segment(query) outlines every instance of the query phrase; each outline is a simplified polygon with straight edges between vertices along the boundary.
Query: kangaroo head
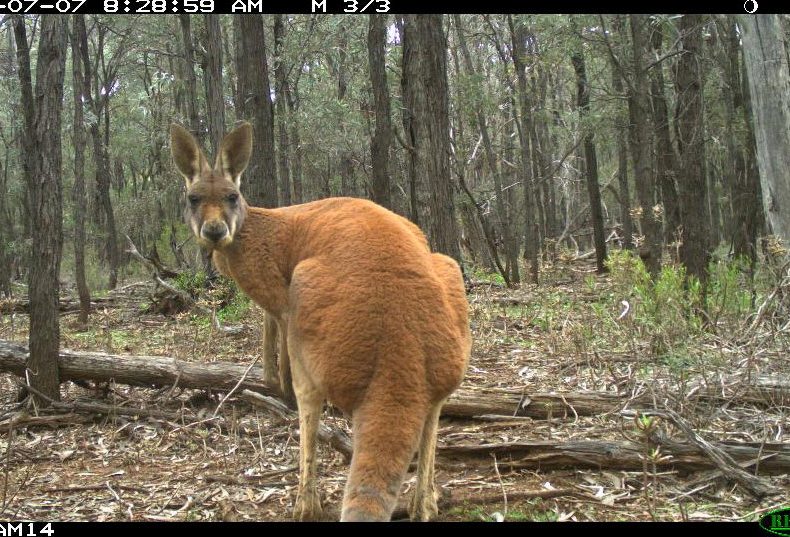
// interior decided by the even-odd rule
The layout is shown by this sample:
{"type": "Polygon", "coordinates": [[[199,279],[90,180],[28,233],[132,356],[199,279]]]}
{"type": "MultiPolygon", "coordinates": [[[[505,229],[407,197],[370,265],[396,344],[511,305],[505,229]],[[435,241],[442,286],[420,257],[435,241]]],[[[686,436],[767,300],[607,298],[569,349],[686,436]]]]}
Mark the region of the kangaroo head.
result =
{"type": "Polygon", "coordinates": [[[242,226],[246,213],[247,205],[239,190],[241,175],[247,166],[251,154],[252,144],[252,126],[246,122],[226,135],[220,146],[213,170],[192,134],[181,126],[176,124],[171,124],[171,150],[177,168],[186,180],[186,198],[187,202],[186,219],[201,246],[211,249],[223,248],[232,243],[236,233],[242,226]]]}

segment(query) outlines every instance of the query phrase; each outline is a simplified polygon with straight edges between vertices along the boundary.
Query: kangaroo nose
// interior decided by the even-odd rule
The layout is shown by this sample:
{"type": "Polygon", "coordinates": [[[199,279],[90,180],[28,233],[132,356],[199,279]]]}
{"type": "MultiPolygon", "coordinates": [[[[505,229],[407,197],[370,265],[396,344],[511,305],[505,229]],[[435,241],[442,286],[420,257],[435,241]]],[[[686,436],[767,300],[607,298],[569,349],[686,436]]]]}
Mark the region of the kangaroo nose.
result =
{"type": "Polygon", "coordinates": [[[202,227],[201,234],[204,238],[213,242],[218,242],[226,236],[228,232],[227,225],[223,222],[211,222],[209,223],[205,223],[202,227]]]}

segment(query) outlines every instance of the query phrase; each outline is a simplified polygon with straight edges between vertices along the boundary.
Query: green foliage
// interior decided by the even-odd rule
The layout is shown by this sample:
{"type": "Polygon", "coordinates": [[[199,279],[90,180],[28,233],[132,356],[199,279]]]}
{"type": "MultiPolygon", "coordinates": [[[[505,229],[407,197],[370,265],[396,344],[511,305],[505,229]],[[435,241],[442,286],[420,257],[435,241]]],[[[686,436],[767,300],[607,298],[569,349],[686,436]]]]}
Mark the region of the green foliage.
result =
{"type": "Polygon", "coordinates": [[[752,310],[756,284],[752,280],[750,262],[746,259],[713,259],[709,266],[709,278],[705,294],[697,278],[687,278],[685,267],[665,264],[656,280],[652,281],[640,258],[628,251],[612,251],[607,262],[612,280],[612,292],[604,302],[592,305],[594,315],[613,329],[633,331],[633,338],[649,341],[652,354],[671,365],[682,366],[688,365],[692,359],[689,350],[692,342],[706,331],[719,331],[728,327],[736,330],[744,315],[752,310]],[[631,310],[624,322],[616,322],[605,312],[615,310],[623,299],[629,302],[631,310]]]}
{"type": "Polygon", "coordinates": [[[174,281],[175,287],[187,293],[194,298],[198,297],[206,288],[208,276],[205,272],[206,271],[198,270],[194,272],[188,271],[181,272],[174,281]]]}
{"type": "Polygon", "coordinates": [[[231,283],[235,290],[232,296],[225,306],[220,309],[217,313],[219,320],[224,323],[235,323],[243,321],[248,314],[252,304],[251,299],[245,294],[236,288],[235,283],[231,283]]]}
{"type": "Polygon", "coordinates": [[[614,291],[622,295],[630,294],[632,290],[639,289],[646,289],[650,282],[650,278],[649,274],[640,258],[636,257],[632,252],[625,250],[614,250],[609,253],[606,263],[612,277],[614,291]]]}
{"type": "Polygon", "coordinates": [[[488,271],[481,267],[474,267],[472,270],[474,277],[479,280],[485,282],[489,282],[500,285],[504,285],[504,280],[501,275],[497,272],[488,271]]]}
{"type": "Polygon", "coordinates": [[[586,287],[587,285],[587,289],[590,293],[594,293],[596,289],[596,280],[594,276],[593,275],[589,275],[584,279],[586,287]]]}
{"type": "MultiPolygon", "coordinates": [[[[252,304],[251,299],[240,290],[234,281],[223,277],[219,278],[212,283],[211,288],[208,288],[207,274],[201,270],[193,272],[184,272],[174,281],[175,287],[188,293],[194,298],[216,312],[217,317],[220,322],[234,323],[242,321],[248,313],[252,304]]],[[[198,318],[194,320],[199,324],[206,323],[207,319],[198,318]]]]}
{"type": "Polygon", "coordinates": [[[652,353],[657,357],[668,358],[674,356],[685,347],[689,340],[699,334],[703,324],[697,308],[701,300],[701,286],[695,278],[686,278],[685,267],[665,264],[656,280],[652,281],[641,259],[628,251],[611,252],[607,263],[619,300],[628,300],[631,308],[632,325],[640,336],[649,340],[652,353]]]}
{"type": "Polygon", "coordinates": [[[752,309],[753,290],[753,283],[750,276],[751,268],[749,258],[742,257],[729,261],[713,259],[709,266],[710,279],[708,284],[706,305],[711,317],[715,320],[722,318],[730,320],[736,320],[752,309]]]}

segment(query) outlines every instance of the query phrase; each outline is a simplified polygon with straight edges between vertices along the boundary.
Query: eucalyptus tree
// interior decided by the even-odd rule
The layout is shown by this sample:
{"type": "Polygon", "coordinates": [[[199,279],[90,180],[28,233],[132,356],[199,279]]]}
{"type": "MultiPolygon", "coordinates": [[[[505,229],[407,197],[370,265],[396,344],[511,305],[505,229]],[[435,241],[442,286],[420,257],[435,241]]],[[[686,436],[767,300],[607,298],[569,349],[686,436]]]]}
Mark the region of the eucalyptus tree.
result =
{"type": "Polygon", "coordinates": [[[706,192],[707,188],[702,86],[703,82],[701,70],[702,38],[702,27],[704,20],[701,15],[682,15],[679,25],[681,53],[676,70],[675,83],[677,96],[675,110],[676,139],[679,151],[682,176],[679,181],[680,186],[682,238],[679,252],[681,262],[685,265],[688,275],[692,275],[699,279],[705,288],[711,246],[706,192]]]}
{"type": "Polygon", "coordinates": [[[426,227],[432,248],[453,258],[461,264],[458,224],[456,218],[453,186],[450,179],[449,98],[446,59],[446,43],[443,31],[444,24],[441,15],[406,15],[403,21],[403,69],[404,106],[409,112],[409,122],[407,132],[407,141],[412,148],[410,152],[411,163],[416,173],[430,181],[429,207],[430,215],[426,227]]]}
{"type": "Polygon", "coordinates": [[[60,338],[59,309],[59,275],[63,245],[62,222],[62,160],[61,137],[62,109],[67,48],[67,17],[55,15],[41,16],[38,43],[35,88],[32,81],[30,52],[24,15],[13,15],[12,19],[17,51],[17,64],[21,90],[21,100],[24,123],[21,137],[24,175],[29,191],[29,210],[31,217],[31,245],[28,289],[30,302],[29,355],[26,365],[26,380],[35,391],[34,398],[41,405],[48,406],[50,400],[60,400],[58,359],[60,338]]]}
{"type": "Polygon", "coordinates": [[[738,23],[742,30],[744,57],[747,72],[753,112],[753,118],[764,210],[772,230],[786,245],[790,243],[790,183],[787,179],[787,171],[790,167],[790,66],[784,29],[779,14],[739,16],[738,23]]]}

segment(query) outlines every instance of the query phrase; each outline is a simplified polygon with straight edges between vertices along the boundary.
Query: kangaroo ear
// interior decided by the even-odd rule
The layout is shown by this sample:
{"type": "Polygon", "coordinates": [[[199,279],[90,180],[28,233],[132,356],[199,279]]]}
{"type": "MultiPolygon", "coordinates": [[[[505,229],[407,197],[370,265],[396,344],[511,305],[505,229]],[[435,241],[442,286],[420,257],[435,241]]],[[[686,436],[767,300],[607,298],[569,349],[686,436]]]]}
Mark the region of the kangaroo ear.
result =
{"type": "Polygon", "coordinates": [[[220,171],[228,176],[236,183],[237,187],[240,185],[240,177],[246,168],[250,159],[252,148],[252,135],[253,131],[251,123],[245,122],[238,127],[226,135],[220,146],[215,165],[215,170],[220,171]]]}
{"type": "Polygon", "coordinates": [[[175,164],[179,171],[185,177],[188,187],[193,183],[202,172],[208,169],[208,162],[197,142],[190,132],[180,125],[173,123],[170,128],[171,142],[171,150],[175,164]]]}

